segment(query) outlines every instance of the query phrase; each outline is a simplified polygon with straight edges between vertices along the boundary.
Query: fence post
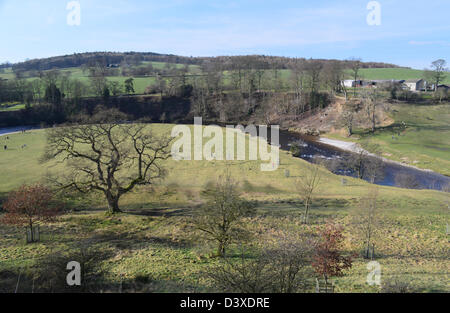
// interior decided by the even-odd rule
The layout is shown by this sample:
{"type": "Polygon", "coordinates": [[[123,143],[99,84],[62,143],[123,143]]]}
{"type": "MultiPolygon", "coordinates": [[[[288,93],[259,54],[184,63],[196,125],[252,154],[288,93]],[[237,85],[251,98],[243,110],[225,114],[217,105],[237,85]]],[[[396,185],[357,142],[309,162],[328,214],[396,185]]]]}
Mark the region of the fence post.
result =
{"type": "Polygon", "coordinates": [[[21,272],[19,269],[19,272],[18,279],[16,284],[15,293],[18,293],[19,284],[20,282],[21,272]]]}

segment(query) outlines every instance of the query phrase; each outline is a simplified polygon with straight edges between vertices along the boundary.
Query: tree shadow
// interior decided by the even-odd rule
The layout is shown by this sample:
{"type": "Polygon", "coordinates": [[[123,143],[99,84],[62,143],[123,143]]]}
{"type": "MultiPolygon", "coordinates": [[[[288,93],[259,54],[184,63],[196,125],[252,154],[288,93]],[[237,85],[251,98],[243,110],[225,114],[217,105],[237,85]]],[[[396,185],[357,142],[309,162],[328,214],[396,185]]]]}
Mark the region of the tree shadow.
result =
{"type": "Polygon", "coordinates": [[[162,208],[153,208],[137,209],[133,209],[124,211],[124,213],[131,215],[149,217],[166,217],[185,216],[189,215],[195,210],[192,207],[178,208],[177,209],[164,207],[162,208]]]}

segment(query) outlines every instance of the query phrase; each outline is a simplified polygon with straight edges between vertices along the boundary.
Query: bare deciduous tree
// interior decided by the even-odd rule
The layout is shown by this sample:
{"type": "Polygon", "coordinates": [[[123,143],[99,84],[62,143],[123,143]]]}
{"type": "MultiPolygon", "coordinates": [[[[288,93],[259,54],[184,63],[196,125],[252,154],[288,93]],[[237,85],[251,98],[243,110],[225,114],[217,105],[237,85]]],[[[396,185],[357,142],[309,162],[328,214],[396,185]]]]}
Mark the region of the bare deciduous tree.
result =
{"type": "Polygon", "coordinates": [[[207,274],[219,289],[228,292],[255,293],[292,293],[305,291],[308,286],[306,282],[310,274],[307,269],[311,261],[312,245],[308,240],[299,241],[291,238],[285,238],[274,247],[267,247],[254,258],[249,259],[244,256],[250,252],[243,249],[240,260],[237,262],[225,259],[225,264],[220,265],[212,268],[207,274]]]}
{"type": "Polygon", "coordinates": [[[384,165],[383,161],[381,157],[381,149],[377,144],[373,144],[369,142],[363,147],[371,151],[371,155],[367,150],[361,148],[354,152],[345,154],[344,158],[339,162],[339,166],[349,169],[355,174],[357,178],[361,179],[365,179],[374,184],[379,179],[383,178],[384,174],[384,165]]]}
{"type": "Polygon", "coordinates": [[[107,75],[107,68],[104,64],[100,63],[96,63],[95,65],[89,68],[89,77],[91,85],[93,89],[93,92],[98,96],[102,96],[103,93],[106,87],[108,82],[106,77],[107,75]]]}
{"type": "Polygon", "coordinates": [[[341,119],[342,123],[346,128],[348,137],[350,137],[353,133],[353,127],[355,118],[355,114],[359,111],[360,107],[360,103],[353,101],[348,101],[343,105],[343,109],[341,115],[341,119]]]}
{"type": "Polygon", "coordinates": [[[346,167],[352,170],[356,177],[360,179],[363,179],[364,175],[364,164],[366,160],[367,156],[367,152],[363,149],[359,149],[357,152],[345,154],[344,158],[342,160],[341,164],[342,164],[346,167]]]}
{"type": "Polygon", "coordinates": [[[247,233],[243,227],[242,222],[244,217],[254,213],[254,208],[253,204],[241,198],[238,189],[237,183],[233,181],[230,174],[226,173],[224,176],[220,177],[217,183],[211,188],[206,189],[204,193],[208,199],[207,204],[200,208],[194,221],[194,226],[204,234],[206,241],[212,241],[218,243],[218,248],[217,255],[224,258],[227,247],[234,241],[241,240],[247,238],[247,233]]]}
{"type": "MultiPolygon", "coordinates": [[[[352,58],[350,61],[351,61],[351,65],[352,77],[355,83],[360,77],[360,70],[362,66],[361,59],[352,58]]],[[[355,85],[354,91],[354,95],[356,98],[356,87],[355,85]]]]}
{"type": "Polygon", "coordinates": [[[85,124],[69,125],[48,130],[46,151],[42,161],[54,159],[65,164],[69,171],[52,180],[61,188],[72,188],[83,193],[94,191],[99,191],[103,193],[108,203],[109,212],[113,213],[120,212],[119,203],[121,196],[129,192],[139,185],[150,185],[156,180],[164,177],[165,171],[161,162],[169,157],[171,137],[167,135],[157,136],[153,134],[146,124],[124,124],[117,121],[125,120],[126,116],[114,109],[100,111],[91,117],[83,117],[80,121],[85,124]]]}
{"type": "Polygon", "coordinates": [[[304,172],[302,177],[297,181],[297,191],[301,199],[302,199],[305,211],[304,212],[304,217],[303,221],[305,224],[308,223],[308,216],[310,208],[314,195],[318,190],[320,186],[321,178],[321,174],[319,166],[315,164],[312,164],[307,167],[304,172]]]}
{"type": "Polygon", "coordinates": [[[323,74],[323,79],[328,87],[328,88],[334,94],[346,89],[345,88],[342,83],[345,78],[345,72],[343,67],[341,63],[335,60],[328,62],[324,65],[323,74]]]}
{"type": "Polygon", "coordinates": [[[305,112],[305,101],[304,97],[305,73],[305,63],[303,59],[299,60],[295,59],[290,66],[291,70],[290,81],[295,93],[294,106],[295,104],[295,114],[297,115],[305,112]]]}
{"type": "Polygon", "coordinates": [[[378,194],[378,188],[370,188],[368,194],[360,199],[358,207],[355,210],[353,216],[353,222],[358,233],[362,239],[363,243],[365,247],[365,252],[364,254],[365,258],[369,258],[370,254],[370,250],[378,233],[380,225],[380,214],[379,209],[377,204],[378,194]]]}
{"type": "Polygon", "coordinates": [[[374,149],[368,149],[371,151],[372,155],[368,156],[367,157],[364,164],[365,172],[365,177],[369,182],[373,184],[377,181],[383,178],[384,178],[384,171],[385,165],[381,157],[381,151],[378,145],[372,145],[374,149]]]}
{"type": "Polygon", "coordinates": [[[374,133],[376,128],[377,120],[377,112],[378,108],[381,108],[382,104],[380,95],[377,90],[374,89],[374,90],[364,93],[363,97],[364,107],[364,111],[366,114],[366,116],[370,125],[371,132],[374,133]]]}
{"type": "Polygon", "coordinates": [[[442,59],[439,59],[431,63],[432,72],[432,76],[433,82],[435,85],[435,91],[437,91],[437,87],[438,87],[440,83],[444,81],[446,76],[446,69],[447,71],[446,65],[446,61],[442,59]]]}
{"type": "Polygon", "coordinates": [[[353,132],[353,128],[354,114],[355,113],[350,110],[344,110],[341,115],[341,118],[343,123],[347,129],[347,135],[348,137],[352,136],[353,132]]]}

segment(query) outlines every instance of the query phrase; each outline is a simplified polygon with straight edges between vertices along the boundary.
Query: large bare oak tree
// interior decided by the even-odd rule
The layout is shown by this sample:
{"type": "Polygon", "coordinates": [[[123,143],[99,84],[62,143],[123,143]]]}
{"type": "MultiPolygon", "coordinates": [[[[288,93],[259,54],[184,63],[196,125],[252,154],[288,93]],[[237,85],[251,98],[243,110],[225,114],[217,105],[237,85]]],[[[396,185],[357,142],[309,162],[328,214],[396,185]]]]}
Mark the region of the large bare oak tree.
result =
{"type": "Polygon", "coordinates": [[[127,117],[116,109],[102,110],[91,117],[83,117],[75,124],[48,129],[46,150],[43,161],[54,159],[65,164],[67,170],[51,180],[61,188],[71,188],[83,193],[98,191],[102,192],[107,200],[109,212],[113,213],[122,212],[119,208],[119,200],[121,196],[133,190],[136,186],[152,184],[156,180],[165,176],[165,171],[162,165],[163,161],[169,158],[171,137],[167,135],[155,136],[147,125],[139,123],[133,124],[124,123],[127,117]]]}

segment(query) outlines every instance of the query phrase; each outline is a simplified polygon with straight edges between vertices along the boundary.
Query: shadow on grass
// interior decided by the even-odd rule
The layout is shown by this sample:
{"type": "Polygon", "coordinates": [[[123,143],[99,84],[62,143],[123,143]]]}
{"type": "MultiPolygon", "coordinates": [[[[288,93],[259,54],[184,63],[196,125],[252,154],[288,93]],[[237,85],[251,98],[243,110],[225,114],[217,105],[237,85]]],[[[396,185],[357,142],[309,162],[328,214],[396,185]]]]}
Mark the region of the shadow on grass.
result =
{"type": "Polygon", "coordinates": [[[0,271],[0,293],[82,293],[143,293],[166,292],[181,292],[190,293],[211,291],[208,287],[183,281],[166,280],[156,279],[146,274],[138,274],[131,278],[124,279],[120,276],[107,278],[103,275],[97,275],[93,280],[81,287],[71,287],[67,285],[66,280],[67,271],[61,272],[58,267],[57,271],[62,273],[57,273],[53,272],[46,280],[37,280],[35,272],[24,273],[8,270],[4,270],[0,271]]]}
{"type": "Polygon", "coordinates": [[[2,205],[4,201],[6,201],[8,194],[9,193],[4,192],[0,192],[0,214],[3,210],[3,209],[2,205]]]}
{"type": "Polygon", "coordinates": [[[137,209],[133,210],[133,209],[125,211],[123,212],[130,215],[142,216],[147,217],[165,217],[184,216],[188,215],[193,212],[193,208],[180,208],[176,209],[170,208],[149,208],[145,209],[137,209]]]}
{"type": "Polygon", "coordinates": [[[183,238],[177,241],[167,237],[142,235],[142,230],[132,230],[134,231],[116,232],[108,232],[96,234],[88,239],[86,241],[96,244],[105,244],[110,245],[117,249],[125,251],[137,250],[141,250],[156,245],[166,248],[175,249],[182,249],[191,248],[195,245],[190,241],[183,238]]]}
{"type": "Polygon", "coordinates": [[[284,192],[268,184],[264,186],[259,186],[251,184],[248,180],[245,180],[243,183],[242,190],[245,192],[250,193],[255,192],[259,193],[272,194],[276,194],[284,192]]]}

